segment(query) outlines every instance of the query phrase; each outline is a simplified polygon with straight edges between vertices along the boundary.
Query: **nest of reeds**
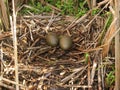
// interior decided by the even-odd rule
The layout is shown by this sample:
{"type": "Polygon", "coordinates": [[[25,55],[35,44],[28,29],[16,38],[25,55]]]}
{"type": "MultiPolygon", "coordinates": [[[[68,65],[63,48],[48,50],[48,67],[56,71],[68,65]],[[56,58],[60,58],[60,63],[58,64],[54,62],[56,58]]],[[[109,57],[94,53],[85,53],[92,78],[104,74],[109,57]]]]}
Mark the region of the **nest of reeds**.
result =
{"type": "MultiPolygon", "coordinates": [[[[58,14],[58,15],[45,14],[30,16],[17,17],[17,45],[18,63],[18,67],[19,85],[21,89],[36,90],[68,90],[72,88],[76,89],[81,90],[85,88],[88,89],[92,88],[94,90],[101,87],[102,82],[104,82],[103,79],[106,75],[103,69],[107,64],[107,69],[112,69],[108,66],[112,64],[112,60],[110,62],[108,57],[104,62],[103,58],[107,53],[103,51],[110,46],[103,45],[102,46],[100,42],[103,35],[103,31],[106,18],[98,15],[94,16],[90,15],[90,12],[82,17],[77,19],[71,16],[63,16],[58,14]],[[72,47],[68,50],[67,51],[63,50],[59,46],[53,47],[49,46],[46,42],[46,30],[57,34],[58,35],[67,35],[71,36],[73,43],[72,47]]],[[[9,32],[4,32],[2,33],[0,38],[1,42],[1,67],[3,84],[2,85],[9,88],[13,90],[15,85],[16,85],[14,81],[15,77],[14,58],[14,52],[12,36],[12,32],[7,31],[9,32]]]]}

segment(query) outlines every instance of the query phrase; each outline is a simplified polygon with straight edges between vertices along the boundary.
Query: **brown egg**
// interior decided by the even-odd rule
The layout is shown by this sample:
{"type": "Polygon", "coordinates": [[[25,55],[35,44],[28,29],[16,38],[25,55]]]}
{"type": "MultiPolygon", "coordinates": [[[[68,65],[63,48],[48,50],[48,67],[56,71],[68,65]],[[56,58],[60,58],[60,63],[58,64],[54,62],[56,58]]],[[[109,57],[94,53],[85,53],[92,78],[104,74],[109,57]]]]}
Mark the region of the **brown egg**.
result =
{"type": "Polygon", "coordinates": [[[59,42],[57,35],[55,33],[51,32],[49,32],[46,37],[46,41],[48,45],[53,46],[53,47],[58,45],[58,40],[59,42]]]}
{"type": "Polygon", "coordinates": [[[69,50],[72,46],[72,40],[70,36],[64,35],[65,36],[60,36],[60,40],[59,43],[60,47],[64,50],[69,50]]]}

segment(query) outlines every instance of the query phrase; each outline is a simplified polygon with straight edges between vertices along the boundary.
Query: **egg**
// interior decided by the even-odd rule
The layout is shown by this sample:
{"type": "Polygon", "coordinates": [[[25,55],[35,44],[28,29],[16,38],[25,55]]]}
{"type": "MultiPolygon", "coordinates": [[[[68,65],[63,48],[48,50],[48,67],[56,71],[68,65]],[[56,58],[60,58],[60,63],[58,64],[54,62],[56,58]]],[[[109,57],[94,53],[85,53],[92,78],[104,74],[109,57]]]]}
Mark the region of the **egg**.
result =
{"type": "Polygon", "coordinates": [[[59,44],[61,48],[61,49],[65,50],[69,50],[72,46],[72,40],[70,36],[64,35],[62,36],[60,36],[59,44]]]}
{"type": "Polygon", "coordinates": [[[58,45],[58,40],[59,42],[57,35],[55,33],[51,32],[49,32],[46,36],[46,40],[47,44],[54,47],[58,45]]]}

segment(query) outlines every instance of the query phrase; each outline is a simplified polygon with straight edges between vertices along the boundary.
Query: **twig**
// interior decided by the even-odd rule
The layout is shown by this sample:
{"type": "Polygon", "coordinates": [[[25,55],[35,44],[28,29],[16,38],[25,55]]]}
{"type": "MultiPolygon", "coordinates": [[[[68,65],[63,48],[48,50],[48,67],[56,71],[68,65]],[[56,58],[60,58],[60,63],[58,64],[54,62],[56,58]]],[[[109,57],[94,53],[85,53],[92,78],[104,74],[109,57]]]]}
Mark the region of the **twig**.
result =
{"type": "MultiPolygon", "coordinates": [[[[54,12],[53,10],[52,15],[50,19],[48,24],[45,29],[45,32],[48,33],[48,31],[53,22],[56,18],[55,16],[54,18],[54,12]]],[[[61,14],[56,15],[59,16],[61,14]]]]}
{"type": "Polygon", "coordinates": [[[84,15],[80,18],[79,19],[77,18],[65,29],[68,30],[72,28],[77,24],[80,23],[90,14],[91,10],[87,12],[88,13],[84,15]]]}
{"type": "Polygon", "coordinates": [[[73,72],[72,74],[64,78],[64,79],[61,80],[62,83],[66,83],[68,80],[70,80],[71,78],[75,78],[72,81],[75,81],[77,77],[78,78],[81,75],[81,73],[83,73],[83,72],[87,67],[87,66],[83,68],[83,67],[80,67],[80,68],[79,67],[77,71],[73,72]],[[79,71],[80,73],[76,76],[76,75],[79,71]],[[80,72],[82,70],[82,72],[80,72]],[[82,69],[83,69],[83,70],[82,69]]]}
{"type": "MultiPolygon", "coordinates": [[[[102,90],[102,82],[101,77],[103,74],[101,72],[102,67],[101,66],[101,61],[102,63],[101,57],[99,61],[98,59],[98,90],[102,90]]],[[[101,56],[102,56],[102,55],[101,54],[101,56]]],[[[99,55],[99,57],[100,57],[100,56],[99,55]]]]}
{"type": "Polygon", "coordinates": [[[1,58],[1,77],[3,74],[2,75],[3,72],[3,68],[5,64],[4,65],[3,54],[2,43],[1,44],[0,54],[1,58]]]}
{"type": "MultiPolygon", "coordinates": [[[[23,18],[28,19],[33,19],[31,18],[38,19],[47,19],[51,18],[51,16],[47,16],[37,15],[32,16],[24,15],[23,18]]],[[[57,18],[58,16],[59,15],[54,15],[53,18],[57,18]]]]}
{"type": "Polygon", "coordinates": [[[18,84],[14,81],[1,77],[0,78],[1,80],[14,84],[18,86],[25,87],[24,85],[18,84]]]}
{"type": "Polygon", "coordinates": [[[51,7],[51,8],[60,12],[63,11],[58,8],[48,3],[45,4],[50,7],[51,7]]]}
{"type": "MultiPolygon", "coordinates": [[[[90,56],[88,56],[88,86],[90,86],[90,77],[91,79],[90,74],[91,73],[90,70],[91,66],[90,68],[91,59],[90,61],[90,56]]],[[[90,90],[90,89],[91,88],[87,89],[90,90]]]]}
{"type": "MultiPolygon", "coordinates": [[[[24,23],[26,24],[29,29],[30,37],[32,41],[34,41],[31,28],[32,28],[32,25],[27,23],[23,18],[24,23]]],[[[27,34],[27,33],[26,32],[26,34],[27,34]]]]}
{"type": "Polygon", "coordinates": [[[9,86],[1,82],[0,81],[0,86],[2,86],[10,90],[14,90],[16,89],[11,86],[9,86]]]}
{"type": "Polygon", "coordinates": [[[92,88],[92,86],[82,85],[64,85],[64,87],[72,87],[83,88],[83,89],[88,88],[92,88]]]}
{"type": "Polygon", "coordinates": [[[47,34],[50,27],[54,20],[53,21],[54,12],[53,10],[52,15],[48,24],[45,29],[45,30],[47,34]]]}
{"type": "Polygon", "coordinates": [[[82,75],[88,66],[88,65],[84,67],[82,71],[81,69],[81,73],[80,71],[74,78],[73,76],[73,81],[77,80],[80,76],[81,75],[82,75]]]}
{"type": "MultiPolygon", "coordinates": [[[[102,86],[103,90],[104,90],[105,86],[105,82],[104,84],[105,80],[104,81],[105,76],[105,72],[104,67],[99,68],[101,69],[101,77],[102,81],[100,82],[102,82],[102,86]]],[[[103,66],[103,62],[102,57],[101,55],[100,59],[101,57],[100,61],[100,65],[103,66]]]]}
{"type": "MultiPolygon", "coordinates": [[[[95,73],[97,65],[97,61],[96,58],[97,60],[96,56],[95,58],[93,62],[93,65],[91,73],[91,82],[90,80],[91,86],[93,84],[95,73]]],[[[97,53],[96,55],[98,54],[98,50],[97,53]]]]}

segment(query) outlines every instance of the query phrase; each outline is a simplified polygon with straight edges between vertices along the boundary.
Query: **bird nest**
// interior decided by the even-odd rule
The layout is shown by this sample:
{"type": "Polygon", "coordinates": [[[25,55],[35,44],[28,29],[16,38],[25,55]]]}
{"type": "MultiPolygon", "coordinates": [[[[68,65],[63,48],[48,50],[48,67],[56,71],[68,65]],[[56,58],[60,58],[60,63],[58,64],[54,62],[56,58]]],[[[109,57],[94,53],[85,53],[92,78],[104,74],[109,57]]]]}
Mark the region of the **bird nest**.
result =
{"type": "MultiPolygon", "coordinates": [[[[99,47],[101,34],[104,26],[105,20],[105,18],[100,16],[94,17],[89,14],[90,15],[84,15],[83,17],[79,18],[75,18],[71,16],[52,15],[48,14],[40,14],[42,15],[27,16],[17,17],[17,52],[18,56],[19,86],[23,89],[27,88],[29,90],[68,90],[71,88],[81,90],[84,88],[92,88],[93,90],[97,89],[102,82],[100,77],[104,77],[105,73],[101,70],[104,68],[100,66],[102,65],[109,65],[109,60],[107,64],[102,63],[102,49],[103,48],[99,47]],[[53,47],[49,46],[46,42],[46,33],[50,31],[55,33],[58,35],[69,35],[71,38],[73,42],[72,47],[68,50],[66,51],[60,48],[60,46],[53,47]]],[[[14,89],[15,70],[14,65],[14,50],[13,46],[12,33],[8,31],[9,32],[3,32],[0,39],[1,39],[1,74],[3,78],[2,82],[4,86],[10,88],[14,89]]]]}

